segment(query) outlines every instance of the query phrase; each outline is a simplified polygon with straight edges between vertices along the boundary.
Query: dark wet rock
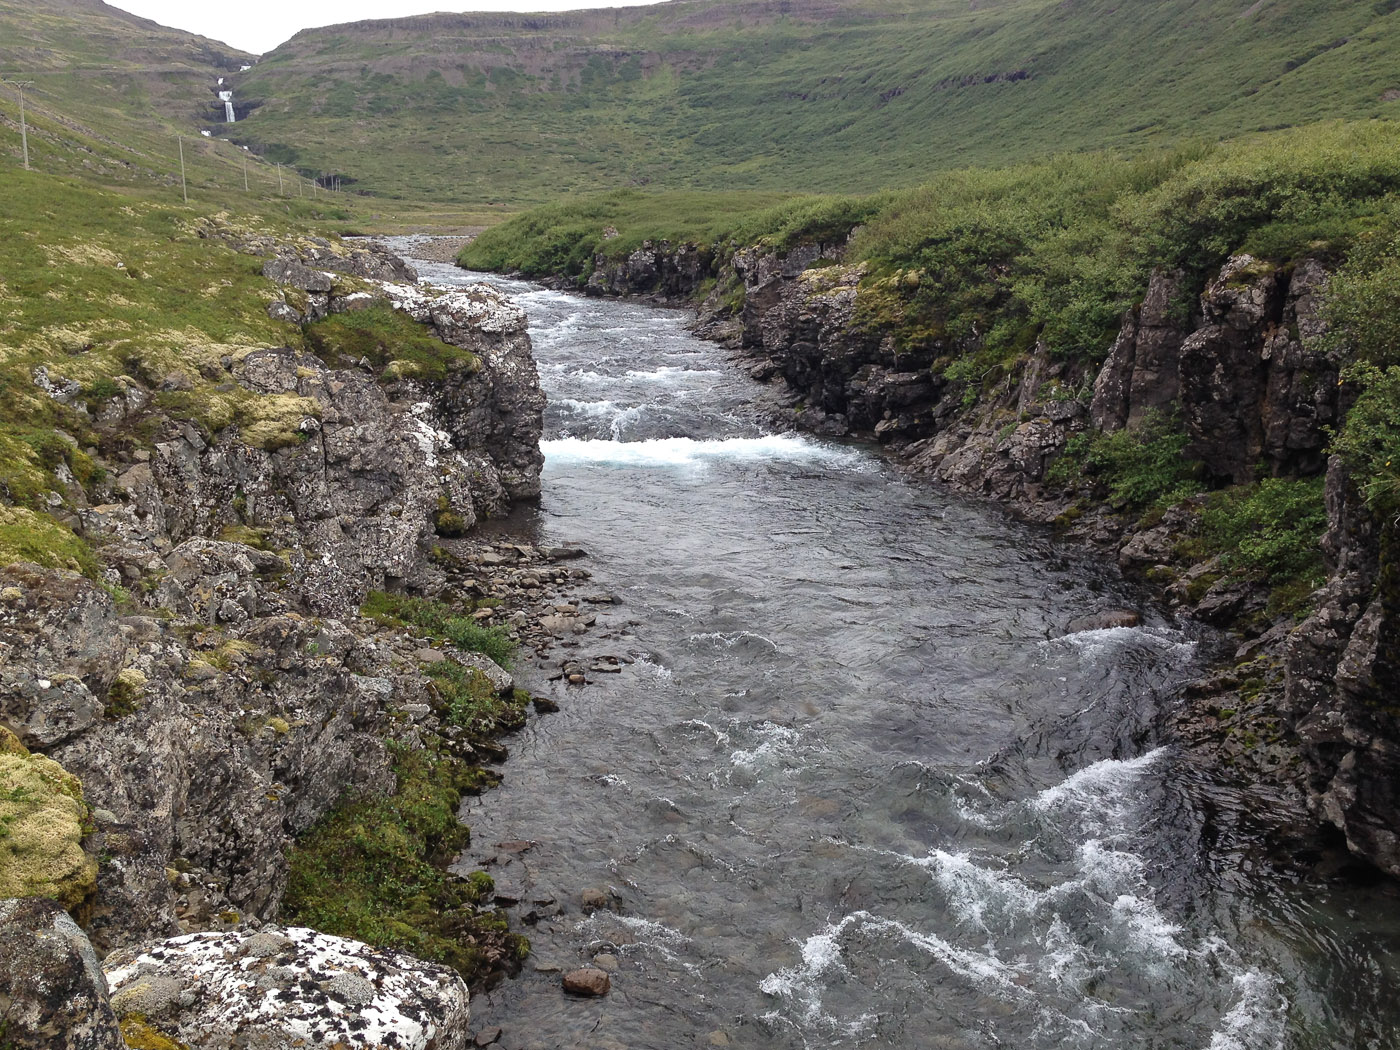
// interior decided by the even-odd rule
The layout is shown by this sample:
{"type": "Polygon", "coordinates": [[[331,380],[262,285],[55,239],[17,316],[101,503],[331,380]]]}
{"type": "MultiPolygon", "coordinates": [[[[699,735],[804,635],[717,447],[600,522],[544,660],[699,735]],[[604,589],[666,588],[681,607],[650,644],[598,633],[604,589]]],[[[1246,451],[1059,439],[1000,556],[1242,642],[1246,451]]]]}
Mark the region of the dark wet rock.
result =
{"type": "Polygon", "coordinates": [[[579,903],[582,910],[585,914],[600,910],[604,910],[610,907],[610,895],[605,889],[593,888],[586,888],[580,894],[579,903]]]}
{"type": "Polygon", "coordinates": [[[1071,634],[1087,631],[1137,627],[1141,622],[1141,615],[1136,611],[1124,609],[1113,609],[1077,618],[1071,621],[1066,628],[1066,633],[1071,634]]]}
{"type": "Polygon", "coordinates": [[[552,547],[547,550],[547,556],[550,561],[566,561],[579,559],[587,556],[587,551],[580,547],[572,546],[564,546],[562,547],[552,547]]]}
{"type": "Polygon", "coordinates": [[[125,1050],[115,1013],[109,1003],[107,985],[91,942],[69,915],[54,901],[36,898],[0,900],[0,1042],[9,1050],[125,1050]]]}
{"type": "Polygon", "coordinates": [[[567,972],[562,978],[562,985],[565,992],[572,995],[582,997],[599,997],[607,995],[611,987],[610,977],[605,971],[595,968],[583,968],[567,972]]]}
{"type": "Polygon", "coordinates": [[[453,970],[397,952],[299,928],[263,927],[259,930],[196,934],[116,952],[104,962],[113,1007],[120,1016],[143,1016],[194,1050],[225,1050],[246,1046],[338,1046],[352,1050],[420,1046],[457,1050],[469,1047],[469,997],[466,985],[453,970]]]}

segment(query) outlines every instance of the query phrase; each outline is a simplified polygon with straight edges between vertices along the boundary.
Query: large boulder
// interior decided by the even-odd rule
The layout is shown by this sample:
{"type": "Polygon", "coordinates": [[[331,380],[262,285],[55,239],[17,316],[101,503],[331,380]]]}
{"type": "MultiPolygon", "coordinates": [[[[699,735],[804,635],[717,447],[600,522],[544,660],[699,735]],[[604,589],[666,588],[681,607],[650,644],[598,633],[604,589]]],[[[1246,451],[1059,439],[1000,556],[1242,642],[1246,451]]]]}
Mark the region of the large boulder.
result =
{"type": "Polygon", "coordinates": [[[33,898],[0,900],[0,1039],[7,1050],[124,1050],[126,1046],[109,1002],[105,980],[91,943],[70,916],[55,901],[33,898]]]}
{"type": "Polygon", "coordinates": [[[303,1046],[322,1046],[356,1050],[456,1050],[469,1046],[469,990],[453,970],[402,953],[304,929],[266,926],[257,931],[195,934],[114,953],[105,962],[113,1007],[120,1016],[137,1016],[195,1050],[226,1050],[253,1047],[275,1050],[303,1046]]]}

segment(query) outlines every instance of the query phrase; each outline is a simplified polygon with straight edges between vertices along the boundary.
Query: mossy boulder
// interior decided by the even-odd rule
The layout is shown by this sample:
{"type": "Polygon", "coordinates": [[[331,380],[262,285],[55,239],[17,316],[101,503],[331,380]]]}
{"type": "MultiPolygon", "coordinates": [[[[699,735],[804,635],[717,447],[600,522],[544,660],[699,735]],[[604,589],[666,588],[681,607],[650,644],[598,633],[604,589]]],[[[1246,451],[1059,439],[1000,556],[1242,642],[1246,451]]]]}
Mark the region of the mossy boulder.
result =
{"type": "Polygon", "coordinates": [[[89,813],[79,780],[50,758],[30,754],[10,731],[0,726],[0,898],[45,897],[58,901],[65,909],[74,909],[96,891],[97,861],[82,848],[83,827],[89,813]]]}

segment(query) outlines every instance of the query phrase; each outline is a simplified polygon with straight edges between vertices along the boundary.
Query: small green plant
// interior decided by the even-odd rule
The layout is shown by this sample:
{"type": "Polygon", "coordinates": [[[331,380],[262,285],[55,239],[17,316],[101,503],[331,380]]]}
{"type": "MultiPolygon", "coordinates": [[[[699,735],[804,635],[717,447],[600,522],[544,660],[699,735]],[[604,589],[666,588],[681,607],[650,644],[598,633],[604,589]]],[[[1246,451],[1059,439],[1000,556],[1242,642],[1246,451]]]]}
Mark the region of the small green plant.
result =
{"type": "Polygon", "coordinates": [[[515,657],[517,646],[503,627],[483,627],[470,618],[458,615],[448,605],[427,599],[378,591],[368,593],[361,609],[362,615],[387,626],[405,627],[421,635],[441,641],[449,641],[463,651],[481,653],[503,667],[510,667],[515,657]]]}
{"type": "Polygon", "coordinates": [[[1193,494],[1198,488],[1198,464],[1183,458],[1189,437],[1172,417],[1158,414],[1145,419],[1140,425],[1109,434],[1095,431],[1081,433],[1071,438],[1062,454],[1047,473],[1047,481],[1056,485],[1068,486],[1082,480],[1092,481],[1103,488],[1109,503],[1124,510],[1141,511],[1169,506],[1193,494]]]}
{"type": "Polygon", "coordinates": [[[474,668],[468,668],[452,659],[425,666],[424,673],[433,680],[438,699],[442,707],[444,721],[481,738],[521,728],[525,721],[525,711],[530,699],[528,695],[506,698],[501,697],[486,675],[474,668]]]}

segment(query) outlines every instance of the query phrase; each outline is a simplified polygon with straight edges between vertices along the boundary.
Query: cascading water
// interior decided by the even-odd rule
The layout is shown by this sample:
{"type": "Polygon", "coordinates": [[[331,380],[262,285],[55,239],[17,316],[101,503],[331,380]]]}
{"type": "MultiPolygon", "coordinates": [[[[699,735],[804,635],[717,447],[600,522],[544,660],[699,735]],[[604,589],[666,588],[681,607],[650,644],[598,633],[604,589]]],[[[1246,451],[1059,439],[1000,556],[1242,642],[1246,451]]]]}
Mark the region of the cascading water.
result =
{"type": "MultiPolygon", "coordinates": [[[[541,507],[504,526],[551,545],[579,541],[592,552],[595,580],[622,603],[610,623],[627,633],[614,644],[628,669],[572,690],[531,667],[517,669],[524,685],[563,706],[511,739],[504,785],[463,808],[474,842],[461,870],[484,866],[515,911],[535,949],[523,975],[473,999],[473,1024],[506,1028],[502,1046],[642,1050],[694,1046],[1213,1050],[1391,1049],[1400,1015],[1388,990],[1400,983],[1400,912],[1392,886],[1296,885],[1258,863],[1249,840],[1211,837],[1195,788],[1200,779],[1156,730],[1213,641],[1147,609],[1140,627],[1069,632],[1068,623],[1085,613],[1138,600],[1110,570],[932,487],[907,484],[868,449],[767,432],[752,407],[753,385],[689,332],[682,314],[497,281],[526,306],[550,408],[541,507]],[[612,995],[592,1002],[564,999],[556,971],[594,962],[613,971],[612,995]],[[606,904],[586,914],[578,905],[584,887],[606,904]]],[[[482,278],[423,262],[423,276],[442,285],[482,278]]]]}
{"type": "Polygon", "coordinates": [[[222,89],[226,78],[220,77],[217,82],[219,100],[223,102],[225,107],[225,118],[227,123],[233,123],[237,121],[236,112],[233,103],[233,90],[222,89]]]}

